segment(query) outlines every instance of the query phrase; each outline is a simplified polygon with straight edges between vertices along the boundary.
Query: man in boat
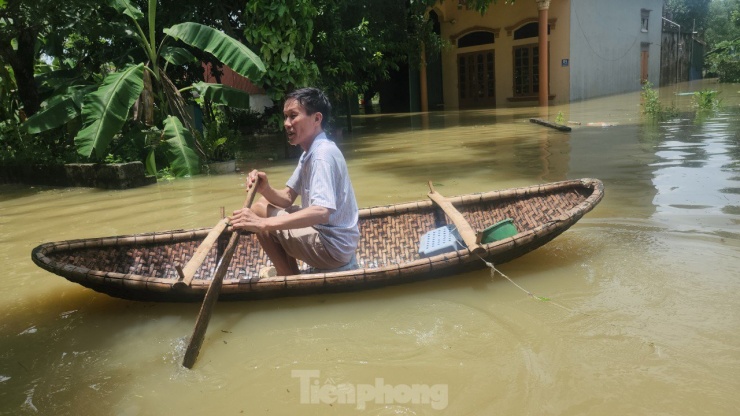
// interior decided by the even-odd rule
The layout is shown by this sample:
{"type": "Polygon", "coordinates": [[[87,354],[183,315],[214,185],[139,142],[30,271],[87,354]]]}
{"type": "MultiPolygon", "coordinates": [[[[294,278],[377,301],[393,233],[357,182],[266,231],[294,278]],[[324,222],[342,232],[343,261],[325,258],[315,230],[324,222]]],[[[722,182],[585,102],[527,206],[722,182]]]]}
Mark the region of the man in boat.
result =
{"type": "Polygon", "coordinates": [[[252,207],[235,211],[229,220],[233,229],[255,232],[263,248],[272,262],[278,275],[290,275],[299,274],[296,259],[300,259],[313,268],[323,271],[332,271],[356,268],[355,252],[360,237],[358,225],[358,208],[345,160],[341,152],[333,141],[329,140],[325,132],[331,114],[331,104],[323,92],[315,88],[303,88],[288,94],[284,106],[284,127],[290,144],[299,146],[304,150],[295,170],[282,190],[271,187],[265,172],[254,170],[247,176],[246,185],[249,190],[256,182],[257,190],[262,196],[252,207]],[[302,201],[300,206],[293,205],[299,195],[302,201]]]}

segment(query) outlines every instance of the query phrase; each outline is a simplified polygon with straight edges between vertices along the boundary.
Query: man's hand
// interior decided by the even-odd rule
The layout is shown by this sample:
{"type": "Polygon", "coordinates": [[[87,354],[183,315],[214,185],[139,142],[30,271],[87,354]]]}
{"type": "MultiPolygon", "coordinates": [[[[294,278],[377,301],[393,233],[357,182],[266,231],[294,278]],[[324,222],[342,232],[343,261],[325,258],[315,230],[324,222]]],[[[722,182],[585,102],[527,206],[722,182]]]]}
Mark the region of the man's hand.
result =
{"type": "Polygon", "coordinates": [[[255,169],[254,168],[247,176],[245,185],[247,190],[251,189],[259,176],[259,182],[257,186],[257,192],[264,196],[265,190],[269,189],[269,184],[266,173],[255,169]]]}
{"type": "Polygon", "coordinates": [[[254,213],[250,208],[244,208],[239,210],[234,211],[232,216],[229,219],[229,224],[234,230],[241,231],[261,232],[265,230],[265,218],[263,218],[254,213]]]}

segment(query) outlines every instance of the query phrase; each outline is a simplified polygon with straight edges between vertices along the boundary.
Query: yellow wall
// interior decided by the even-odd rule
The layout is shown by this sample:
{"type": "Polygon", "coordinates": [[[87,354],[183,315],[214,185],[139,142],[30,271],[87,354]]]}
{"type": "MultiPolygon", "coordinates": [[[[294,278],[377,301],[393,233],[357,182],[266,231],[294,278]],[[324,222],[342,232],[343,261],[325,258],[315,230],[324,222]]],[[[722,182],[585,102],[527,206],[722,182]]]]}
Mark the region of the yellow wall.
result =
{"type": "MultiPolygon", "coordinates": [[[[534,106],[539,105],[536,96],[532,101],[518,102],[511,102],[507,99],[513,96],[513,58],[512,47],[539,42],[537,37],[513,41],[513,33],[507,33],[506,28],[529,18],[538,19],[538,8],[535,0],[518,0],[513,4],[506,4],[504,0],[498,0],[497,4],[492,4],[485,15],[465,8],[458,9],[457,1],[448,0],[436,4],[433,9],[439,15],[442,37],[449,42],[451,37],[466,33],[472,28],[499,30],[493,45],[459,48],[452,42],[442,53],[442,66],[445,109],[459,109],[457,55],[463,53],[493,49],[495,58],[495,77],[496,107],[534,106]]],[[[569,59],[570,0],[552,0],[548,12],[550,20],[557,19],[550,31],[549,40],[549,54],[550,92],[556,96],[550,103],[555,104],[569,101],[569,67],[561,67],[561,59],[569,59]]]]}

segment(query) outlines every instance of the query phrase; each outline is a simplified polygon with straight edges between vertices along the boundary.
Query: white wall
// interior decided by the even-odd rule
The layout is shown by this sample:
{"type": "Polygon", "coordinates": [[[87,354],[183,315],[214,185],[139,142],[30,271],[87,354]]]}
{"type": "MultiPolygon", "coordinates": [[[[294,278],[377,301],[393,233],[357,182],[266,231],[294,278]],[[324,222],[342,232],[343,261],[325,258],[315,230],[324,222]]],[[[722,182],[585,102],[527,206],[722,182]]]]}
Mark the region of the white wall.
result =
{"type": "Polygon", "coordinates": [[[649,43],[649,81],[655,85],[659,85],[662,0],[571,0],[570,65],[570,99],[574,101],[601,96],[640,90],[641,62],[641,47],[643,43],[649,43]],[[648,32],[641,31],[641,9],[650,9],[648,32]]]}

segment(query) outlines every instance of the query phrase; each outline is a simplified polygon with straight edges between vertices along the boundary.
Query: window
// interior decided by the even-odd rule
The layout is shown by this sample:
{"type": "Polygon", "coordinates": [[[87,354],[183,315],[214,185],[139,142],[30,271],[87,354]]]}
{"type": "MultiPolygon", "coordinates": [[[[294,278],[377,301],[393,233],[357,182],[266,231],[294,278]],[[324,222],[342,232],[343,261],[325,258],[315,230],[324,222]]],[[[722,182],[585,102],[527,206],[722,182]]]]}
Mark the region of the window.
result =
{"type": "MultiPolygon", "coordinates": [[[[530,38],[535,38],[539,36],[539,25],[537,21],[531,22],[524,25],[520,27],[514,31],[513,39],[516,40],[530,38]]],[[[548,24],[548,34],[550,34],[550,24],[548,24]]]]}
{"type": "Polygon", "coordinates": [[[530,96],[539,94],[539,49],[537,44],[518,46],[513,49],[514,57],[514,96],[530,96]]]}
{"type": "Polygon", "coordinates": [[[495,40],[495,35],[491,32],[479,31],[475,31],[464,36],[457,40],[457,44],[458,48],[476,46],[489,44],[493,44],[495,40]]]}
{"type": "Polygon", "coordinates": [[[648,32],[650,10],[646,9],[641,9],[641,32],[648,32]]]}
{"type": "Polygon", "coordinates": [[[459,79],[458,80],[459,84],[460,98],[463,99],[467,98],[467,74],[466,61],[465,57],[459,57],[458,72],[459,79]]]}

